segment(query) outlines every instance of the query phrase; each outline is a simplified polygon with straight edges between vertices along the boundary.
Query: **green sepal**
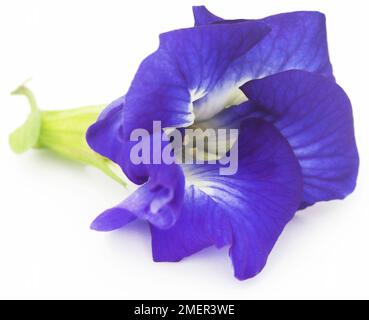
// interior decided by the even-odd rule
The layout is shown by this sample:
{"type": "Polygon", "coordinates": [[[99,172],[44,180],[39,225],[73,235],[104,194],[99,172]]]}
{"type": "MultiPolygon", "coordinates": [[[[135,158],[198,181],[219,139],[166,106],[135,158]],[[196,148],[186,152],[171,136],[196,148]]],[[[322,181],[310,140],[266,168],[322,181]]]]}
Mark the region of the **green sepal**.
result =
{"type": "Polygon", "coordinates": [[[41,126],[41,112],[38,108],[34,97],[32,93],[28,88],[22,85],[12,92],[13,95],[23,95],[27,97],[31,110],[31,111],[23,125],[10,134],[9,139],[9,143],[12,149],[16,153],[23,153],[31,148],[36,146],[39,138],[41,126]]]}

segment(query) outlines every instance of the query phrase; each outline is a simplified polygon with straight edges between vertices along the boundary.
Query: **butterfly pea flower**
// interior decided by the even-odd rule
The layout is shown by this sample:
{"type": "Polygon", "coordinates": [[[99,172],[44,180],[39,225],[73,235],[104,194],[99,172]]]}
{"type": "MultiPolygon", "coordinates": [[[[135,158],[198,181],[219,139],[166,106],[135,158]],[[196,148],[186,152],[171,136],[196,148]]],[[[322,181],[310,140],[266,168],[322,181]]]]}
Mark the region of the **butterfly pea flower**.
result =
{"type": "Polygon", "coordinates": [[[141,63],[127,93],[108,106],[87,132],[87,141],[92,149],[119,165],[128,178],[139,188],[119,204],[103,213],[94,220],[91,227],[96,230],[107,231],[118,229],[137,219],[149,221],[152,238],[153,260],[172,262],[180,260],[210,246],[222,247],[228,246],[236,278],[243,279],[253,277],[262,270],[273,247],[286,225],[298,211],[319,202],[346,198],[355,188],[359,162],[354,133],[352,109],[349,98],[335,80],[329,58],[324,14],[317,12],[297,12],[274,15],[260,20],[225,20],[209,12],[204,6],[193,8],[196,26],[160,34],[160,47],[141,63]],[[161,121],[163,128],[238,128],[237,143],[231,145],[229,152],[238,147],[238,171],[232,175],[220,175],[220,158],[214,163],[132,163],[130,155],[136,143],[129,138],[136,129],[144,129],[151,133],[148,142],[152,146],[156,135],[152,128],[155,121],[161,121]]]}

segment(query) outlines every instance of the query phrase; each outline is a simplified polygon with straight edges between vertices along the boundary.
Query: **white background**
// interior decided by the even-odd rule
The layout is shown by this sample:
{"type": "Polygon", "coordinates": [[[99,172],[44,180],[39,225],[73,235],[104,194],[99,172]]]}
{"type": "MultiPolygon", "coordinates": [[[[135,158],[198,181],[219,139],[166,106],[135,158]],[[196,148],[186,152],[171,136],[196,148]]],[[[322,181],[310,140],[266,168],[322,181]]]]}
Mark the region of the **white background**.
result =
{"type": "Polygon", "coordinates": [[[156,299],[207,298],[211,299],[304,298],[369,298],[369,170],[368,39],[369,21],[367,14],[366,1],[309,0],[303,1],[263,0],[251,1],[107,1],[32,1],[0,0],[0,237],[0,298],[95,298],[156,299]],[[214,13],[229,18],[258,18],[275,13],[297,10],[318,10],[326,13],[331,57],[337,80],[351,97],[356,124],[356,136],[361,158],[361,166],[357,190],[347,200],[320,204],[299,213],[289,225],[276,245],[263,272],[253,279],[241,282],[234,279],[231,265],[226,250],[209,249],[175,264],[152,262],[148,227],[143,223],[134,223],[121,230],[105,234],[89,230],[89,224],[97,214],[120,201],[128,193],[97,170],[76,165],[43,151],[32,151],[20,156],[12,154],[7,144],[8,134],[24,120],[28,112],[26,100],[21,97],[12,97],[8,94],[22,82],[32,76],[30,87],[34,90],[40,107],[46,109],[66,108],[111,101],[125,93],[140,61],[158,46],[158,33],[171,29],[192,26],[191,4],[206,4],[214,13]]]}

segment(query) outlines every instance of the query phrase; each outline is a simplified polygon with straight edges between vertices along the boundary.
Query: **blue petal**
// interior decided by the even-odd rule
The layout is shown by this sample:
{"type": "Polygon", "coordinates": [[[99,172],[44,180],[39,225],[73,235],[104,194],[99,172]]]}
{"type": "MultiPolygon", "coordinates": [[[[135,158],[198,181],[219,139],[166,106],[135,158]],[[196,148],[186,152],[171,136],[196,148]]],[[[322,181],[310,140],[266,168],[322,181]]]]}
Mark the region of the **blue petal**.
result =
{"type": "Polygon", "coordinates": [[[251,77],[255,79],[290,69],[298,69],[317,73],[333,80],[332,67],[329,58],[326,28],[326,20],[324,14],[317,12],[292,12],[294,13],[279,14],[262,19],[272,30],[262,42],[250,52],[245,62],[252,68],[251,77]]]}
{"type": "MultiPolygon", "coordinates": [[[[256,46],[249,53],[245,62],[250,63],[251,69],[251,78],[257,78],[290,69],[299,69],[318,73],[333,79],[332,68],[329,59],[325,19],[324,14],[314,11],[300,11],[274,15],[258,20],[264,22],[271,28],[271,32],[256,46]]],[[[229,24],[242,21],[243,20],[225,20],[213,14],[204,6],[194,7],[193,10],[195,21],[195,25],[199,26],[216,23],[221,23],[229,24]]]]}
{"type": "MultiPolygon", "coordinates": [[[[220,111],[221,106],[226,107],[239,104],[245,101],[245,97],[240,92],[238,87],[247,81],[263,77],[287,70],[296,69],[319,73],[333,80],[332,68],[329,59],[325,20],[325,16],[318,12],[292,12],[268,17],[257,21],[262,22],[269,26],[271,31],[245,55],[239,59],[239,63],[233,68],[229,68],[224,76],[225,81],[218,83],[217,89],[193,104],[197,120],[203,121],[215,115],[208,110],[220,111]]],[[[196,26],[220,23],[231,25],[245,20],[224,20],[210,13],[205,7],[193,7],[196,26]]]]}
{"type": "Polygon", "coordinates": [[[209,11],[207,9],[205,6],[193,6],[192,8],[195,21],[195,26],[198,26],[210,24],[215,22],[219,22],[223,20],[223,19],[213,14],[209,11]]]}
{"type": "Polygon", "coordinates": [[[243,279],[251,277],[261,271],[271,250],[288,221],[292,218],[301,200],[302,190],[301,169],[290,147],[285,139],[274,126],[262,120],[250,119],[245,121],[242,125],[239,141],[248,141],[239,145],[239,168],[237,174],[230,176],[219,176],[219,165],[185,165],[184,169],[189,187],[187,189],[180,217],[175,225],[170,229],[162,230],[152,227],[152,236],[153,256],[156,261],[177,261],[212,244],[220,247],[227,244],[231,245],[230,254],[233,262],[236,278],[243,279]]]}
{"type": "MultiPolygon", "coordinates": [[[[150,162],[146,164],[134,164],[131,160],[131,149],[138,143],[133,141],[123,141],[121,137],[121,118],[125,102],[123,97],[108,106],[100,116],[97,122],[89,128],[86,138],[91,148],[95,151],[117,163],[130,180],[137,184],[145,184],[119,205],[102,213],[92,224],[93,229],[104,231],[122,227],[126,223],[127,215],[141,218],[147,220],[160,228],[166,228],[174,224],[178,217],[179,210],[183,201],[185,180],[181,167],[175,163],[168,165],[164,163],[153,163],[151,158],[156,151],[154,145],[156,135],[162,135],[161,131],[153,134],[146,138],[150,148],[150,162]]],[[[169,142],[160,140],[159,149],[160,156],[162,150],[169,142]]]]}
{"type": "MultiPolygon", "coordinates": [[[[225,82],[228,69],[238,69],[240,65],[240,58],[268,33],[269,29],[264,23],[249,21],[226,25],[210,25],[199,27],[172,31],[161,35],[159,49],[143,61],[138,70],[126,96],[126,103],[123,115],[123,124],[124,138],[128,139],[129,135],[133,129],[138,128],[151,129],[153,120],[162,120],[162,127],[181,127],[190,125],[195,121],[196,108],[192,104],[197,100],[218,88],[219,84],[225,82]]],[[[208,117],[222,109],[224,104],[219,103],[210,110],[211,115],[203,115],[208,117]]]]}
{"type": "Polygon", "coordinates": [[[91,225],[91,229],[98,231],[110,231],[118,229],[135,220],[137,217],[128,210],[123,207],[123,203],[119,205],[105,211],[101,214],[93,221],[91,225]]]}
{"type": "Polygon", "coordinates": [[[167,261],[179,261],[183,258],[191,255],[207,247],[214,245],[221,247],[231,243],[232,235],[229,221],[227,217],[214,200],[205,193],[192,185],[187,188],[186,191],[180,216],[176,223],[172,228],[164,230],[159,229],[155,226],[151,226],[153,256],[154,261],[158,262],[167,261]]]}
{"type": "Polygon", "coordinates": [[[288,141],[298,159],[303,171],[304,187],[303,201],[301,209],[318,201],[325,201],[344,198],[354,190],[356,183],[359,162],[354,133],[352,110],[349,99],[343,90],[334,82],[322,76],[308,72],[294,70],[296,71],[288,71],[259,80],[251,81],[241,88],[251,101],[236,108],[244,108],[245,112],[250,114],[250,110],[254,109],[253,116],[257,114],[268,121],[272,121],[288,141]]]}
{"type": "Polygon", "coordinates": [[[86,135],[86,139],[90,147],[96,152],[118,164],[129,179],[136,184],[141,184],[147,181],[148,177],[148,174],[145,166],[141,164],[136,165],[131,162],[129,157],[131,148],[133,147],[135,143],[128,141],[123,141],[122,136],[122,128],[121,130],[123,109],[125,101],[125,97],[122,97],[111,103],[100,115],[96,123],[89,127],[86,135]]]}
{"type": "Polygon", "coordinates": [[[104,212],[95,219],[90,228],[100,231],[108,231],[120,228],[136,218],[146,220],[155,226],[162,229],[169,228],[175,224],[179,216],[182,206],[184,195],[184,178],[182,170],[178,165],[162,165],[165,169],[158,165],[148,166],[150,175],[149,180],[122,202],[115,207],[104,212]]]}

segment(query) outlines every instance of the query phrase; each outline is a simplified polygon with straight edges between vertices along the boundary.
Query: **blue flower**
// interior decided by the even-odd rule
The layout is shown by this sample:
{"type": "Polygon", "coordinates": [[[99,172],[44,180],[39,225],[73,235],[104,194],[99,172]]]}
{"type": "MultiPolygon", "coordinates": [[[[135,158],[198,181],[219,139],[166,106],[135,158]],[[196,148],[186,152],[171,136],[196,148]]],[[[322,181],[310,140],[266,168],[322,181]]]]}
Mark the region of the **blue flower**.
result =
{"type": "Polygon", "coordinates": [[[286,225],[298,210],[322,201],[344,198],[355,189],[359,160],[355,142],[351,104],[345,92],[336,84],[329,59],[324,15],[318,12],[297,12],[276,15],[258,20],[223,20],[202,7],[194,7],[195,27],[171,31],[160,35],[160,47],[142,62],[126,95],[111,104],[88,130],[87,140],[91,148],[118,164],[131,181],[141,186],[121,203],[101,214],[92,224],[93,229],[104,231],[117,229],[138,218],[150,221],[153,257],[155,261],[178,261],[209,246],[229,246],[236,277],[242,279],[253,277],[262,270],[275,243],[286,225]],[[153,121],[159,121],[167,128],[199,127],[204,128],[238,128],[238,172],[232,176],[219,175],[219,164],[133,164],[129,157],[134,143],[129,138],[134,129],[141,128],[152,132],[151,140],[155,138],[152,126],[153,121]]]}

